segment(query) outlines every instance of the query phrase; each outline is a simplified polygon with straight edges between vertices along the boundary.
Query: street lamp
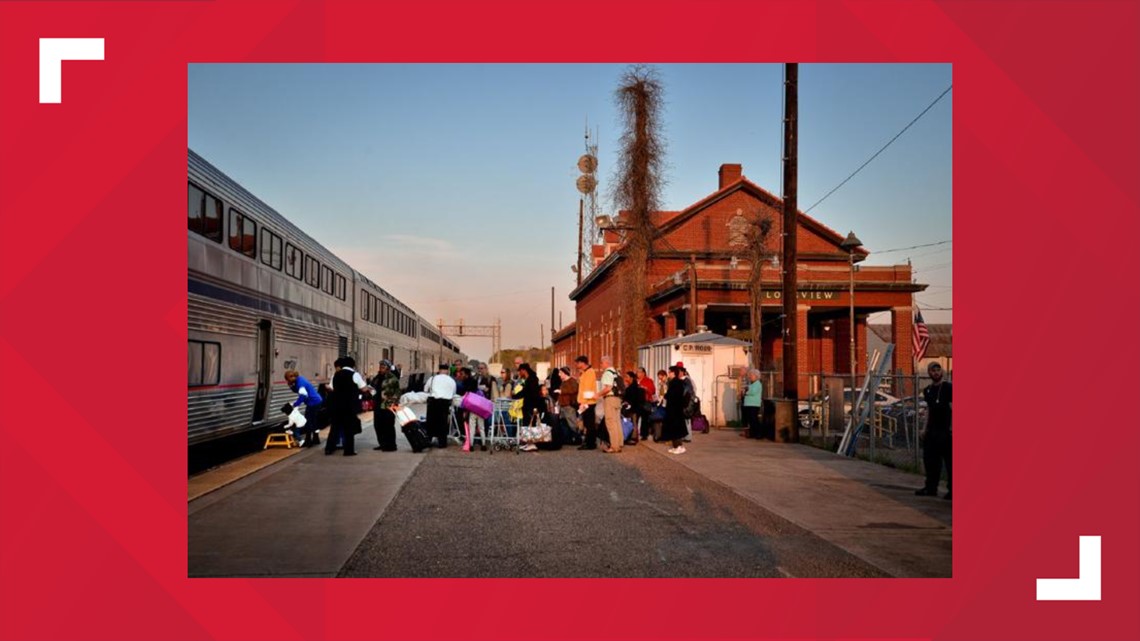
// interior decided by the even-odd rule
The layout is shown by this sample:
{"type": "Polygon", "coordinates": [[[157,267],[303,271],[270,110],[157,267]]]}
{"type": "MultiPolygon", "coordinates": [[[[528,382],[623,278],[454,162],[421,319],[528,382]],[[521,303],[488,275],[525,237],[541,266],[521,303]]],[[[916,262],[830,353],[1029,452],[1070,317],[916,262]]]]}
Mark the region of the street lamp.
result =
{"type": "Polygon", "coordinates": [[[850,276],[849,287],[850,349],[850,360],[851,390],[853,405],[855,400],[856,378],[856,358],[855,351],[856,347],[855,334],[854,299],[854,250],[863,244],[851,230],[845,240],[839,246],[849,252],[849,272],[850,276]]]}

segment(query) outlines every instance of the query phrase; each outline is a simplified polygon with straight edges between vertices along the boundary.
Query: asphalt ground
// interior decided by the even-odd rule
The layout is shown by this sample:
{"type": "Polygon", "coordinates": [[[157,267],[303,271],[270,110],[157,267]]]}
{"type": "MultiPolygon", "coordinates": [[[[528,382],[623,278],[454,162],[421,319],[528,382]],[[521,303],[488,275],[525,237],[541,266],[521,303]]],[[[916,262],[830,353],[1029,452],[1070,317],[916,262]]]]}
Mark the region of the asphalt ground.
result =
{"type": "Polygon", "coordinates": [[[568,447],[556,452],[516,453],[462,452],[457,446],[430,452],[346,562],[338,575],[348,577],[879,577],[888,575],[874,566],[643,445],[627,448],[618,456],[568,447]]]}

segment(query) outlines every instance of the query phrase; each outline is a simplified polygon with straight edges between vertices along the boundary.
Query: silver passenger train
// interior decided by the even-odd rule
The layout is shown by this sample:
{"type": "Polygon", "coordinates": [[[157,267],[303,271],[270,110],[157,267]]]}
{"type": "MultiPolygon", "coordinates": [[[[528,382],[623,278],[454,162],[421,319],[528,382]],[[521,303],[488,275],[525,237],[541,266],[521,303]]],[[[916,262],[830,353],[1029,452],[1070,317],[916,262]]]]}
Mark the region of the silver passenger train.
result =
{"type": "Polygon", "coordinates": [[[412,375],[434,371],[439,361],[466,360],[456,344],[442,335],[439,329],[301,231],[289,221],[190,149],[188,167],[188,418],[189,446],[283,421],[277,407],[296,398],[284,380],[285,369],[296,369],[316,386],[331,380],[334,361],[341,355],[353,355],[362,374],[373,373],[380,358],[403,366],[404,386],[412,375]]]}

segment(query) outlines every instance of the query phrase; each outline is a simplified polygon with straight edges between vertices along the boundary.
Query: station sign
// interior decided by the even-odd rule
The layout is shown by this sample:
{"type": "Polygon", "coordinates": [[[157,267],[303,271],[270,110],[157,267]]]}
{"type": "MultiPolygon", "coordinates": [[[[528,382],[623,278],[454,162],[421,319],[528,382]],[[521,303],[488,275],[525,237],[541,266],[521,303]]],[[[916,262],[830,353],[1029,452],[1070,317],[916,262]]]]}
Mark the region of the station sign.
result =
{"type": "MultiPolygon", "coordinates": [[[[838,300],[841,292],[831,291],[797,291],[797,298],[800,300],[838,300]]],[[[778,290],[764,290],[762,293],[764,299],[773,299],[777,300],[782,298],[782,292],[778,290]]]]}

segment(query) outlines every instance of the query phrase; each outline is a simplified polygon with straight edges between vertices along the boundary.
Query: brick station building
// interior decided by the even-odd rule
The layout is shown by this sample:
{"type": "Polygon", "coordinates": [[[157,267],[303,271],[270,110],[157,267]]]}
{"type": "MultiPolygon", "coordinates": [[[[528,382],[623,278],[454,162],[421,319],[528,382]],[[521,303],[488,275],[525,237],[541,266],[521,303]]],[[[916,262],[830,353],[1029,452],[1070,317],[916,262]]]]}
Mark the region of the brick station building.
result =
{"type": "MultiPolygon", "coordinates": [[[[648,343],[705,325],[712,332],[749,340],[749,297],[747,281],[751,267],[747,255],[745,232],[764,214],[773,222],[765,249],[779,257],[783,235],[782,200],[746,179],[739,163],[720,166],[718,190],[683,210],[653,212],[652,221],[659,232],[652,245],[647,271],[648,343]],[[695,270],[696,304],[694,309],[691,292],[695,270]]],[[[840,246],[845,237],[800,211],[797,224],[798,282],[798,355],[801,394],[809,393],[807,375],[811,373],[850,373],[849,253],[840,246]]],[[[630,266],[623,258],[620,231],[603,231],[602,243],[591,248],[596,267],[569,296],[576,302],[576,321],[556,332],[553,339],[555,365],[570,364],[577,354],[587,354],[595,365],[604,353],[618,358],[625,347],[621,319],[632,308],[622,299],[622,273],[630,266]]],[[[910,265],[858,266],[870,254],[861,248],[855,251],[856,364],[861,373],[866,366],[867,316],[874,312],[890,311],[892,340],[896,344],[891,370],[912,372],[913,295],[927,286],[913,283],[910,265]]],[[[762,273],[762,370],[782,370],[783,330],[781,291],[784,262],[781,255],[778,264],[765,263],[762,273]]],[[[624,216],[619,213],[615,221],[620,228],[624,216]]]]}

